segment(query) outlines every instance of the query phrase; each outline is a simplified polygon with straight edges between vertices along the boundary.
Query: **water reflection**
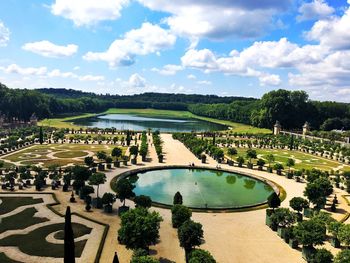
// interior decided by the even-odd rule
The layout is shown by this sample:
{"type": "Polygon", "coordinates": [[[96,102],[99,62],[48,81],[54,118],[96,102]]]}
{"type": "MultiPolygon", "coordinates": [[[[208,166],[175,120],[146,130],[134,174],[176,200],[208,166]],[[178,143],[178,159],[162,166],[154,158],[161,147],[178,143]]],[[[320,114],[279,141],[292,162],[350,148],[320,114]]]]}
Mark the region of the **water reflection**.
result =
{"type": "Polygon", "coordinates": [[[226,177],[226,182],[229,184],[235,184],[237,179],[236,176],[235,176],[230,175],[226,177]]]}
{"type": "Polygon", "coordinates": [[[173,118],[171,119],[167,118],[141,117],[136,115],[128,114],[107,114],[107,115],[84,118],[81,118],[73,120],[74,124],[91,127],[106,128],[111,128],[113,127],[119,130],[138,130],[138,131],[150,129],[164,131],[162,132],[200,131],[204,131],[223,130],[228,128],[226,126],[196,119],[179,119],[173,118]]]}
{"type": "Polygon", "coordinates": [[[244,187],[247,189],[252,189],[254,188],[256,184],[256,180],[248,179],[244,179],[244,184],[245,182],[244,187]]]}

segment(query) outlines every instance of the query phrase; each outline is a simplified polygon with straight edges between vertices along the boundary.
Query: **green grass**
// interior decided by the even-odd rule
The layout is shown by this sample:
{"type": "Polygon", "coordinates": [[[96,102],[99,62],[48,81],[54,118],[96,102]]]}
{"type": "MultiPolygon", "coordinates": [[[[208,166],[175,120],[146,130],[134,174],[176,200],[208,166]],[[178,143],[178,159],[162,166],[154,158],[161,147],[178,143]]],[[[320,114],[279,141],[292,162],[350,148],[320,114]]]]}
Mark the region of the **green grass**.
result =
{"type": "Polygon", "coordinates": [[[0,226],[0,233],[2,233],[9,230],[24,229],[30,226],[48,221],[50,220],[46,218],[34,217],[34,216],[37,211],[35,208],[31,207],[24,210],[14,215],[7,217],[3,218],[1,223],[0,226]]]}
{"type": "Polygon", "coordinates": [[[84,157],[88,155],[88,153],[83,151],[67,151],[62,152],[59,152],[54,154],[53,156],[59,158],[71,158],[84,157]]]}
{"type": "Polygon", "coordinates": [[[0,215],[3,215],[12,211],[19,207],[28,205],[32,205],[40,203],[43,203],[43,199],[41,198],[34,199],[31,197],[0,197],[0,198],[2,201],[2,203],[0,205],[0,215]]]}
{"type": "Polygon", "coordinates": [[[77,116],[63,118],[47,119],[39,122],[38,125],[49,126],[59,128],[71,128],[78,129],[82,127],[80,126],[74,125],[71,121],[75,119],[88,117],[95,116],[99,114],[133,114],[137,116],[147,117],[170,118],[174,118],[185,119],[192,118],[224,125],[232,127],[231,131],[239,133],[271,133],[271,130],[259,128],[244,124],[223,120],[216,119],[212,118],[199,116],[186,111],[161,110],[155,109],[120,109],[112,108],[102,113],[94,114],[85,114],[77,116]]]}
{"type": "MultiPolygon", "coordinates": [[[[288,169],[285,164],[288,159],[291,158],[295,160],[295,165],[293,168],[298,170],[303,169],[307,169],[311,170],[312,168],[321,169],[319,170],[329,171],[338,168],[343,165],[345,167],[339,170],[349,170],[350,166],[348,165],[342,164],[336,161],[331,160],[317,156],[297,151],[293,151],[278,149],[255,149],[257,153],[258,157],[266,160],[266,156],[269,154],[273,154],[275,158],[275,162],[282,163],[285,167],[285,169],[288,169]]],[[[237,148],[238,153],[236,157],[241,156],[245,157],[248,149],[244,148],[237,148]]],[[[225,149],[226,155],[227,153],[227,149],[225,149]]],[[[252,163],[256,163],[255,159],[252,163]]]]}
{"type": "MultiPolygon", "coordinates": [[[[0,240],[0,246],[15,246],[19,248],[19,250],[26,254],[35,256],[48,257],[63,258],[64,252],[64,244],[56,244],[50,243],[46,241],[46,237],[50,234],[54,232],[61,231],[64,229],[64,223],[59,223],[57,224],[53,224],[41,227],[32,231],[27,234],[18,234],[9,236],[4,238],[0,240]]],[[[80,257],[86,244],[86,240],[82,240],[75,243],[75,256],[80,257]]],[[[72,223],[73,231],[76,227],[77,223],[72,223]]],[[[83,225],[80,226],[90,230],[89,233],[91,232],[91,229],[83,225]]],[[[80,236],[75,235],[75,239],[80,236]]]]}
{"type": "MultiPolygon", "coordinates": [[[[66,144],[53,144],[51,145],[35,145],[22,151],[11,154],[3,157],[4,160],[15,162],[20,162],[21,165],[34,165],[43,164],[44,167],[48,167],[55,164],[55,165],[64,166],[72,163],[75,164],[84,164],[84,158],[88,155],[87,151],[91,152],[95,154],[99,151],[104,151],[108,154],[110,154],[112,150],[116,146],[112,145],[108,145],[66,144]],[[46,156],[48,153],[52,153],[54,157],[56,157],[59,159],[52,159],[46,156]],[[79,158],[78,160],[72,158],[79,158]]],[[[123,148],[122,149],[124,154],[126,150],[126,147],[117,146],[123,148]]]]}
{"type": "Polygon", "coordinates": [[[23,262],[16,261],[9,258],[3,253],[0,253],[0,262],[3,263],[21,263],[23,262]]]}

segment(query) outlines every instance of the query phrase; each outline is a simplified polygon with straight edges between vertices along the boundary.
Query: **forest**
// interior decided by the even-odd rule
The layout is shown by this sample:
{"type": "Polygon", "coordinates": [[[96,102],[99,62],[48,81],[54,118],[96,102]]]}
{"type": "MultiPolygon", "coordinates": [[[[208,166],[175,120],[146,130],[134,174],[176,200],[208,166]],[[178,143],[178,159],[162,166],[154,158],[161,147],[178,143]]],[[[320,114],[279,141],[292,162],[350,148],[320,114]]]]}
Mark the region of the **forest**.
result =
{"type": "Polygon", "coordinates": [[[39,89],[35,90],[21,89],[10,89],[0,82],[0,111],[9,120],[15,117],[26,122],[34,112],[40,119],[49,117],[90,112],[102,112],[110,108],[149,108],[169,110],[187,110],[197,115],[253,125],[258,127],[271,128],[277,119],[281,123],[284,129],[292,130],[299,129],[307,120],[313,129],[329,131],[335,129],[350,130],[350,103],[344,103],[327,101],[323,102],[310,100],[308,94],[304,91],[275,90],[267,93],[260,99],[240,97],[221,97],[214,95],[182,94],[154,93],[147,93],[132,95],[113,95],[107,94],[101,95],[69,89],[39,89]]]}

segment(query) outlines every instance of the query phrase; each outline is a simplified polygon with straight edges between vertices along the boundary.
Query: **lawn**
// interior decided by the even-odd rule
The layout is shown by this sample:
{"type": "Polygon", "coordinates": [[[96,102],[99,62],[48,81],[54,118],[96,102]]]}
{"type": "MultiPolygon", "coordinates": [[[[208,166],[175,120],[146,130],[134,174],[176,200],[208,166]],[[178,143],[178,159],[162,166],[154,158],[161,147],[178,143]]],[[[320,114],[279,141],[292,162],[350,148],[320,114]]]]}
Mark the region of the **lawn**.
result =
{"type": "Polygon", "coordinates": [[[16,261],[9,258],[3,253],[0,253],[0,262],[3,263],[21,263],[23,262],[16,261]]]}
{"type": "Polygon", "coordinates": [[[32,205],[40,203],[43,203],[43,199],[40,198],[34,199],[31,197],[15,197],[9,196],[11,197],[0,197],[0,198],[2,201],[2,203],[0,205],[0,215],[3,215],[12,211],[19,207],[28,205],[32,205]]]}
{"type": "MultiPolygon", "coordinates": [[[[64,223],[57,223],[44,226],[36,229],[32,231],[27,234],[18,234],[9,236],[4,238],[0,240],[0,246],[14,246],[19,248],[19,250],[26,254],[36,256],[49,257],[62,258],[64,254],[64,244],[54,244],[47,241],[46,237],[50,234],[64,229],[64,223]]],[[[75,256],[80,257],[82,253],[85,246],[87,240],[83,240],[75,242],[75,256]]],[[[85,226],[81,225],[82,228],[86,228],[86,231],[77,231],[78,234],[83,232],[90,233],[91,229],[85,226]]],[[[76,223],[72,223],[73,231],[75,233],[76,223]]],[[[79,235],[75,234],[74,238],[80,237],[79,235]]]]}
{"type": "Polygon", "coordinates": [[[49,219],[40,217],[36,217],[33,215],[38,212],[35,208],[31,207],[24,210],[14,215],[7,217],[3,218],[1,223],[0,226],[0,234],[6,231],[11,230],[17,230],[24,229],[30,226],[48,221],[49,221],[49,219]]]}
{"type": "MultiPolygon", "coordinates": [[[[5,161],[12,162],[16,162],[17,165],[34,165],[43,164],[44,167],[48,167],[52,165],[56,165],[63,166],[70,164],[84,164],[84,158],[91,153],[95,155],[98,151],[104,151],[108,154],[110,154],[115,145],[102,145],[96,144],[97,145],[88,144],[52,144],[50,145],[35,145],[22,151],[17,152],[1,157],[5,161]]],[[[126,148],[125,147],[121,147],[125,154],[126,148]]]]}
{"type": "Polygon", "coordinates": [[[206,121],[225,125],[231,127],[231,132],[244,133],[271,133],[271,130],[259,128],[244,124],[228,121],[205,117],[199,116],[186,111],[161,110],[155,109],[120,109],[112,108],[102,113],[94,114],[84,114],[82,115],[63,118],[47,119],[39,122],[38,125],[49,126],[59,128],[71,128],[78,129],[82,127],[73,124],[69,121],[80,118],[95,116],[101,114],[133,114],[137,116],[147,117],[170,118],[186,119],[191,118],[202,120],[206,121]]]}
{"type": "MultiPolygon", "coordinates": [[[[255,149],[259,158],[266,160],[266,156],[269,154],[273,154],[276,162],[282,163],[285,167],[285,169],[288,169],[285,164],[288,159],[291,158],[295,160],[295,164],[294,168],[299,170],[300,169],[310,169],[314,168],[322,170],[329,171],[335,169],[344,170],[350,170],[350,166],[348,165],[342,164],[336,161],[331,160],[317,156],[297,151],[293,151],[278,149],[255,149]]],[[[237,148],[238,153],[236,157],[241,156],[245,157],[247,149],[245,148],[237,148]]],[[[225,151],[227,155],[227,150],[225,147],[225,151]]],[[[253,161],[256,163],[256,160],[253,161]]]]}

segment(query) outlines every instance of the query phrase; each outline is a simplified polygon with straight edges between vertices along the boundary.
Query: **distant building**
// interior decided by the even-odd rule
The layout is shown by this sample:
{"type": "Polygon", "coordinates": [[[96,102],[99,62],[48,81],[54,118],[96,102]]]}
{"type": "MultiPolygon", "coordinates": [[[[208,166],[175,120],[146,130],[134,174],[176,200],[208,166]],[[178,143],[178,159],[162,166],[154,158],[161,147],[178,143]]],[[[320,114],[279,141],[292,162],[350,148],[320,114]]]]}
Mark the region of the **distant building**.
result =
{"type": "Polygon", "coordinates": [[[36,126],[38,121],[38,119],[35,113],[34,112],[30,118],[29,124],[32,126],[36,126]]]}
{"type": "Polygon", "coordinates": [[[280,121],[276,121],[276,122],[273,128],[273,134],[275,135],[279,135],[281,131],[281,126],[279,122],[280,121]]]}
{"type": "Polygon", "coordinates": [[[302,133],[304,136],[307,135],[307,134],[310,130],[310,126],[308,122],[305,122],[305,123],[302,128],[302,133]]]}
{"type": "Polygon", "coordinates": [[[19,128],[17,127],[35,126],[37,125],[38,119],[35,113],[32,114],[29,120],[30,121],[23,121],[16,117],[11,118],[9,122],[7,117],[6,119],[6,116],[0,112],[0,128],[8,129],[19,128]]]}

